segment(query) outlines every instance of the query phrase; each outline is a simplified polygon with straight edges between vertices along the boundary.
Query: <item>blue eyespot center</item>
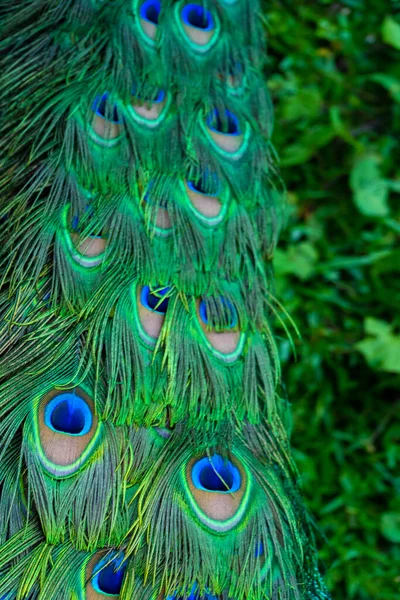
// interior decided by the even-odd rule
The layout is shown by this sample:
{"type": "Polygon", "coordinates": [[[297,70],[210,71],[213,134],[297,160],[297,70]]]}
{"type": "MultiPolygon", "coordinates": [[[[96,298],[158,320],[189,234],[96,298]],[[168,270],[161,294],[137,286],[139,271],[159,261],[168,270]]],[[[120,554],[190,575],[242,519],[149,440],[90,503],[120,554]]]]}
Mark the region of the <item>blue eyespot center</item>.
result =
{"type": "Polygon", "coordinates": [[[217,177],[214,175],[209,176],[206,172],[199,177],[190,180],[186,182],[190,190],[196,193],[214,197],[218,196],[219,192],[219,183],[217,177]]]}
{"type": "Polygon", "coordinates": [[[165,98],[165,92],[162,88],[149,97],[147,100],[147,98],[143,98],[144,101],[147,101],[152,103],[155,104],[163,102],[165,98]]]}
{"type": "Polygon", "coordinates": [[[148,286],[143,286],[141,293],[141,302],[147,309],[160,314],[166,314],[169,302],[169,297],[165,297],[171,289],[170,287],[160,288],[162,289],[153,290],[148,286]]]}
{"type": "Polygon", "coordinates": [[[207,194],[206,187],[207,186],[204,186],[202,181],[201,180],[196,182],[190,180],[187,184],[189,188],[190,189],[195,192],[198,193],[206,195],[207,194]]]}
{"type": "Polygon", "coordinates": [[[166,95],[165,90],[161,89],[155,91],[147,92],[146,89],[144,93],[140,90],[137,85],[134,85],[131,92],[132,96],[143,102],[147,102],[155,104],[160,103],[164,101],[166,95]]]}
{"type": "Polygon", "coordinates": [[[153,100],[154,103],[160,103],[164,101],[165,95],[165,91],[161,89],[157,94],[155,98],[153,100]]]}
{"type": "Polygon", "coordinates": [[[45,423],[49,428],[58,433],[81,436],[86,434],[90,431],[92,424],[92,415],[91,410],[85,400],[75,393],[67,392],[54,397],[46,406],[44,416],[45,423]]]}
{"type": "Polygon", "coordinates": [[[209,31],[214,28],[214,24],[212,16],[210,12],[199,5],[195,4],[187,4],[182,10],[182,19],[185,24],[204,31],[209,31]]]}
{"type": "Polygon", "coordinates": [[[213,328],[224,329],[232,329],[236,327],[238,323],[238,317],[236,309],[229,300],[221,296],[220,298],[208,303],[202,299],[199,306],[199,311],[200,317],[204,324],[208,325],[213,328]]]}
{"type": "Polygon", "coordinates": [[[140,12],[140,17],[145,20],[156,25],[158,25],[159,16],[161,8],[161,4],[160,0],[147,0],[141,5],[140,12]]]}
{"type": "Polygon", "coordinates": [[[118,124],[122,122],[119,117],[117,104],[110,106],[109,95],[107,91],[101,96],[97,96],[94,101],[92,108],[96,115],[116,124],[118,124]]]}
{"type": "Polygon", "coordinates": [[[51,424],[56,430],[74,434],[80,434],[84,428],[85,420],[83,411],[78,407],[72,407],[69,402],[63,400],[54,410],[51,416],[51,424]]]}
{"type": "Polygon", "coordinates": [[[214,109],[212,113],[208,115],[206,122],[208,127],[213,131],[217,133],[221,133],[227,135],[236,136],[241,135],[239,120],[237,116],[232,112],[226,109],[222,114],[218,109],[214,109]]]}
{"type": "Polygon", "coordinates": [[[200,315],[201,318],[204,323],[204,324],[208,324],[208,315],[207,306],[205,302],[203,301],[201,301],[199,309],[200,315]]]}
{"type": "Polygon", "coordinates": [[[119,556],[111,559],[109,556],[104,558],[95,566],[94,571],[95,575],[92,581],[92,584],[95,590],[103,594],[113,595],[115,596],[119,595],[122,585],[126,569],[126,563],[122,564],[123,556],[119,556]]]}
{"type": "Polygon", "coordinates": [[[227,493],[237,492],[241,486],[241,477],[239,469],[233,465],[231,461],[225,459],[216,453],[211,458],[205,457],[199,460],[193,465],[192,472],[192,480],[193,484],[197,489],[210,492],[227,493]]]}

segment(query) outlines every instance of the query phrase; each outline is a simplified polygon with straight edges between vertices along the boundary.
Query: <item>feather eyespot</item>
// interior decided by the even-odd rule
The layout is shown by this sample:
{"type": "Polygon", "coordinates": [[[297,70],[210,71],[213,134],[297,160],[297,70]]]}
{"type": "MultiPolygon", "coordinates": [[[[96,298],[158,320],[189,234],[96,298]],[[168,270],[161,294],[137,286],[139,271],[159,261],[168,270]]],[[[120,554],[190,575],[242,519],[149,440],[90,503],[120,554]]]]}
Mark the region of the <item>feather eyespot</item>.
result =
{"type": "Polygon", "coordinates": [[[161,4],[160,0],[145,0],[140,7],[139,16],[140,24],[143,32],[152,42],[156,39],[159,16],[161,9],[161,4]]]}
{"type": "Polygon", "coordinates": [[[197,300],[197,313],[199,325],[207,341],[216,354],[226,362],[232,362],[239,357],[243,346],[243,335],[238,328],[239,324],[238,315],[236,309],[230,301],[222,296],[218,299],[197,300]]]}
{"type": "Polygon", "coordinates": [[[86,588],[86,597],[91,600],[99,600],[105,596],[110,597],[118,597],[121,590],[126,570],[126,564],[122,553],[111,553],[97,553],[89,562],[86,569],[86,578],[88,581],[86,588]]]}
{"type": "Polygon", "coordinates": [[[61,392],[55,390],[44,396],[39,404],[37,416],[34,420],[35,428],[35,434],[38,438],[40,450],[39,454],[41,462],[47,471],[56,476],[67,476],[72,474],[84,465],[97,443],[100,426],[94,411],[94,406],[92,400],[81,388],[61,392]]]}
{"type": "Polygon", "coordinates": [[[121,135],[121,126],[123,122],[120,118],[119,113],[118,106],[110,102],[109,93],[105,92],[104,94],[96,97],[92,106],[92,111],[94,114],[92,122],[92,129],[97,136],[102,140],[110,142],[114,141],[121,135]]]}
{"type": "Polygon", "coordinates": [[[218,455],[214,455],[211,460],[207,456],[194,463],[191,475],[193,484],[196,489],[209,492],[231,493],[237,492],[241,486],[241,478],[239,470],[228,460],[224,461],[222,457],[218,455]]]}
{"type": "Polygon", "coordinates": [[[189,40],[197,46],[206,46],[209,44],[215,33],[215,24],[214,19],[210,11],[206,10],[203,6],[191,3],[184,6],[181,11],[181,22],[185,33],[189,40]]]}
{"type": "Polygon", "coordinates": [[[114,596],[118,596],[120,592],[126,568],[126,565],[122,564],[123,557],[119,556],[114,558],[111,560],[107,557],[103,558],[94,568],[94,576],[92,583],[94,589],[100,593],[114,596]]]}
{"type": "Polygon", "coordinates": [[[200,520],[211,528],[221,532],[228,531],[237,525],[243,516],[248,502],[250,485],[248,475],[242,465],[234,458],[228,460],[217,454],[210,456],[205,456],[198,459],[193,459],[187,463],[185,471],[191,504],[200,520]]]}
{"type": "Polygon", "coordinates": [[[141,294],[141,301],[142,305],[149,310],[157,313],[165,315],[168,307],[169,299],[167,295],[171,288],[167,287],[154,291],[148,286],[143,286],[141,294]]]}
{"type": "Polygon", "coordinates": [[[81,266],[89,268],[99,266],[104,260],[108,242],[102,235],[88,235],[82,238],[81,234],[79,217],[76,215],[72,218],[71,225],[72,232],[67,232],[67,245],[73,260],[81,266]]]}
{"type": "Polygon", "coordinates": [[[238,323],[238,317],[236,309],[232,303],[228,299],[221,296],[216,303],[214,301],[214,314],[210,314],[209,308],[205,300],[201,300],[199,308],[200,317],[203,323],[213,328],[230,329],[237,327],[238,323]]]}
{"type": "Polygon", "coordinates": [[[99,236],[89,236],[81,240],[80,236],[75,233],[71,233],[70,236],[74,250],[71,254],[75,262],[85,267],[95,267],[100,265],[103,261],[107,245],[107,241],[103,238],[99,236]]]}
{"type": "Polygon", "coordinates": [[[234,95],[239,93],[244,90],[246,80],[244,72],[243,66],[239,61],[229,67],[227,71],[221,72],[217,75],[219,81],[220,81],[227,86],[229,92],[234,95]]]}
{"type": "Polygon", "coordinates": [[[167,201],[162,200],[156,204],[153,202],[150,191],[152,186],[150,185],[148,190],[143,198],[142,205],[144,208],[147,215],[153,222],[154,233],[158,235],[167,236],[171,234],[171,222],[167,207],[167,201]]]}
{"type": "Polygon", "coordinates": [[[192,208],[199,216],[206,219],[206,222],[210,225],[215,225],[219,223],[223,217],[223,206],[218,196],[219,192],[219,184],[211,186],[207,184],[207,180],[199,179],[201,180],[186,180],[185,185],[186,193],[192,208]]]}
{"type": "Polygon", "coordinates": [[[237,90],[245,85],[245,76],[244,72],[243,65],[239,63],[237,63],[230,68],[228,73],[227,80],[228,87],[232,90],[237,90]]]}
{"type": "Polygon", "coordinates": [[[46,405],[44,416],[44,421],[47,427],[58,433],[63,433],[71,435],[77,435],[82,436],[86,434],[90,431],[92,424],[92,413],[86,401],[78,395],[69,392],[55,397],[46,405]]]}
{"type": "Polygon", "coordinates": [[[146,336],[146,340],[148,335],[153,343],[159,336],[165,319],[165,315],[168,308],[170,287],[153,289],[148,286],[144,286],[140,289],[138,286],[137,295],[137,299],[138,313],[141,326],[146,336]]]}
{"type": "Polygon", "coordinates": [[[131,107],[134,115],[142,121],[148,122],[147,126],[153,126],[157,125],[164,112],[165,107],[167,103],[167,93],[162,89],[158,90],[152,98],[144,98],[138,95],[135,89],[132,92],[132,96],[131,107]]]}
{"type": "Polygon", "coordinates": [[[217,109],[215,109],[206,117],[206,129],[209,135],[216,145],[222,150],[230,154],[236,153],[241,147],[243,143],[244,137],[239,120],[236,114],[228,110],[221,112],[217,109]]]}
{"type": "Polygon", "coordinates": [[[212,196],[213,197],[217,197],[220,191],[220,185],[217,176],[214,174],[210,175],[207,170],[199,177],[195,177],[192,179],[188,180],[188,185],[192,191],[204,195],[212,196]]]}

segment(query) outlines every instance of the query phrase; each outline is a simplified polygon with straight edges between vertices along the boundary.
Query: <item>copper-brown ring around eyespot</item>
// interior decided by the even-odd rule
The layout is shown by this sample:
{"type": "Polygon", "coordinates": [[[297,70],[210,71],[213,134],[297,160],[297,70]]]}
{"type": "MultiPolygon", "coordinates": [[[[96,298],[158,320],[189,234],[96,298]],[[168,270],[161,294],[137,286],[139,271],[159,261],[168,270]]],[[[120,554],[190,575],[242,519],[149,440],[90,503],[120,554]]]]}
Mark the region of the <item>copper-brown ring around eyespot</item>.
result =
{"type": "Polygon", "coordinates": [[[223,206],[220,200],[217,196],[214,196],[197,192],[189,187],[186,181],[184,183],[186,193],[193,209],[202,216],[206,218],[207,221],[210,221],[210,224],[218,224],[222,218],[223,206]]]}
{"type": "Polygon", "coordinates": [[[138,21],[140,26],[139,31],[142,35],[143,39],[150,45],[153,46],[157,35],[159,12],[161,5],[159,2],[151,2],[151,0],[136,0],[136,4],[141,5],[136,7],[138,21]]]}
{"type": "Polygon", "coordinates": [[[138,285],[136,291],[136,302],[138,315],[141,327],[142,327],[145,333],[150,339],[149,341],[146,336],[145,342],[152,341],[153,345],[159,336],[165,320],[165,315],[157,312],[148,310],[141,302],[141,295],[143,287],[138,285]]]}
{"type": "Polygon", "coordinates": [[[176,4],[175,11],[175,15],[184,34],[189,42],[200,52],[206,52],[217,40],[220,29],[220,25],[216,15],[212,15],[200,5],[186,5],[182,7],[180,2],[176,4]],[[192,12],[196,17],[196,8],[205,11],[207,19],[209,22],[207,27],[195,26],[191,17],[192,12]]]}
{"type": "Polygon", "coordinates": [[[251,133],[251,129],[249,124],[246,120],[243,125],[244,129],[243,133],[230,134],[221,132],[212,128],[205,121],[201,120],[200,125],[203,130],[212,142],[214,147],[219,153],[233,161],[239,160],[243,156],[247,149],[250,141],[251,133]]]}
{"type": "Polygon", "coordinates": [[[157,26],[154,24],[141,18],[138,20],[140,21],[140,25],[146,37],[150,40],[154,42],[156,38],[157,32],[157,26]]]}
{"type": "Polygon", "coordinates": [[[103,262],[107,245],[107,240],[101,237],[94,236],[92,237],[89,236],[81,240],[79,234],[72,232],[66,232],[67,236],[67,241],[71,256],[75,262],[82,266],[90,268],[91,267],[95,267],[99,265],[103,262]]]}
{"type": "Polygon", "coordinates": [[[82,454],[96,434],[98,426],[98,420],[95,414],[94,404],[92,400],[82,388],[73,389],[78,396],[82,398],[87,404],[92,414],[92,423],[90,429],[86,434],[78,436],[72,436],[61,432],[59,433],[51,429],[46,425],[44,415],[46,406],[53,398],[71,390],[52,390],[45,395],[41,400],[38,407],[38,420],[40,441],[43,452],[48,461],[56,466],[67,467],[78,461],[82,454]]]}
{"type": "Polygon", "coordinates": [[[96,565],[101,559],[105,553],[104,551],[95,554],[89,561],[86,566],[85,575],[86,586],[85,589],[85,600],[104,600],[104,595],[97,592],[94,588],[92,584],[93,571],[96,565]]]}
{"type": "Polygon", "coordinates": [[[193,484],[191,475],[193,466],[198,459],[194,458],[189,461],[186,467],[186,479],[189,489],[199,508],[209,519],[216,521],[227,521],[235,516],[243,500],[248,483],[247,473],[241,464],[235,457],[229,459],[235,467],[239,470],[241,478],[241,485],[238,491],[230,493],[226,492],[222,493],[197,489],[193,484]]]}
{"type": "Polygon", "coordinates": [[[96,566],[107,554],[107,550],[103,550],[96,553],[89,561],[86,566],[85,573],[85,580],[86,584],[85,591],[85,600],[103,600],[107,597],[119,597],[119,595],[106,593],[107,592],[102,593],[96,590],[93,584],[93,580],[95,576],[93,572],[96,566]]]}
{"type": "Polygon", "coordinates": [[[201,300],[197,298],[196,303],[196,314],[199,325],[204,335],[212,347],[219,353],[229,355],[235,353],[239,346],[242,335],[240,331],[227,331],[219,332],[210,330],[201,318],[199,309],[201,300]]]}
{"type": "Polygon", "coordinates": [[[158,102],[152,101],[141,100],[138,98],[134,98],[131,103],[131,106],[134,113],[146,121],[157,121],[164,110],[167,102],[167,96],[162,101],[158,102]]]}
{"type": "Polygon", "coordinates": [[[217,146],[222,150],[230,154],[234,154],[239,151],[243,143],[244,135],[240,134],[236,136],[232,136],[227,134],[215,131],[207,127],[207,130],[209,135],[217,146]]]}
{"type": "MultiPolygon", "coordinates": [[[[153,216],[156,212],[155,225],[155,233],[162,235],[169,235],[172,226],[168,211],[165,207],[160,206],[156,208],[147,208],[147,215],[153,216]]],[[[142,207],[145,211],[147,203],[143,199],[142,203],[142,207]]]]}
{"type": "Polygon", "coordinates": [[[113,122],[97,114],[95,114],[93,118],[91,126],[95,134],[105,141],[109,141],[114,140],[120,136],[121,132],[121,127],[120,123],[113,122]]]}
{"type": "MultiPolygon", "coordinates": [[[[150,100],[138,97],[133,92],[131,103],[126,106],[127,117],[135,128],[139,127],[152,130],[155,130],[164,124],[168,118],[172,101],[172,94],[160,88],[156,99],[150,100]]],[[[141,135],[140,133],[136,133],[136,135],[141,135]]]]}

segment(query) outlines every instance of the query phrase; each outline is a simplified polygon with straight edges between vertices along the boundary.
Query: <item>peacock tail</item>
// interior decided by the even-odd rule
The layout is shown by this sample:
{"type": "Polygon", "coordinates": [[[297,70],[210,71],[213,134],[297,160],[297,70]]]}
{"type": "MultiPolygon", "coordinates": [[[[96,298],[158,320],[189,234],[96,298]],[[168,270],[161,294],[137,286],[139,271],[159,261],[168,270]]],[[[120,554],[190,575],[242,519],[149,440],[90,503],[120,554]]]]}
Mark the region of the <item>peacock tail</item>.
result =
{"type": "Polygon", "coordinates": [[[322,600],[329,597],[318,571],[313,526],[299,493],[299,478],[290,454],[285,403],[280,397],[280,366],[272,324],[285,315],[274,295],[271,262],[282,219],[282,189],[270,140],[274,118],[265,79],[264,29],[261,2],[251,0],[0,0],[1,42],[0,121],[1,143],[0,442],[0,597],[4,600],[98,600],[109,597],[140,600],[322,600]]]}

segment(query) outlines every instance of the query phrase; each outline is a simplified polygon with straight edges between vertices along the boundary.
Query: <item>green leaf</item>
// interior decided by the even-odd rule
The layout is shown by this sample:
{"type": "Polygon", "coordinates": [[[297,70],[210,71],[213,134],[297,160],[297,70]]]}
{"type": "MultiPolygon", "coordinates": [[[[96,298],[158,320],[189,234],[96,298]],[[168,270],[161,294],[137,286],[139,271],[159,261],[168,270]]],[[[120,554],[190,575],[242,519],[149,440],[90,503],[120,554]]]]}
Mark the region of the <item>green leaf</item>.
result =
{"type": "Polygon", "coordinates": [[[365,331],[368,335],[380,337],[385,337],[390,335],[392,329],[390,324],[380,320],[370,317],[366,317],[364,325],[365,331]]]}
{"type": "Polygon", "coordinates": [[[383,217],[388,216],[390,212],[388,203],[389,189],[387,181],[381,176],[380,169],[380,155],[368,154],[359,158],[355,163],[350,175],[350,184],[353,191],[353,199],[359,211],[366,216],[379,217],[383,217]]]}
{"type": "Polygon", "coordinates": [[[381,531],[383,536],[388,540],[393,543],[400,543],[400,513],[384,513],[381,517],[381,531]]]}
{"type": "Polygon", "coordinates": [[[340,256],[326,263],[323,262],[319,264],[316,270],[319,272],[324,272],[339,269],[350,269],[374,264],[386,258],[392,254],[390,250],[382,250],[370,253],[364,256],[340,256]]]}
{"type": "Polygon", "coordinates": [[[370,78],[370,80],[380,85],[385,88],[396,102],[400,103],[400,80],[392,75],[384,73],[374,73],[370,78]]]}
{"type": "Polygon", "coordinates": [[[306,117],[310,118],[318,116],[319,112],[321,111],[322,99],[320,91],[316,88],[308,88],[310,89],[298,90],[296,94],[288,97],[282,107],[282,115],[284,119],[292,121],[306,117]]]}
{"type": "Polygon", "coordinates": [[[335,136],[335,132],[332,126],[320,125],[313,127],[298,139],[298,141],[294,144],[287,146],[282,154],[281,166],[285,167],[302,164],[307,162],[322,148],[331,142],[335,136]]]}
{"type": "Polygon", "coordinates": [[[318,259],[318,254],[313,245],[308,242],[302,242],[300,243],[289,247],[287,251],[283,251],[279,249],[276,250],[274,260],[275,270],[278,276],[280,275],[291,274],[295,275],[302,280],[306,280],[313,275],[318,259]]]}
{"type": "Polygon", "coordinates": [[[331,501],[327,504],[321,509],[321,514],[323,515],[331,513],[336,511],[344,506],[344,500],[342,496],[338,496],[331,501]]]}
{"type": "Polygon", "coordinates": [[[385,350],[385,354],[384,358],[382,362],[382,370],[387,372],[396,373],[400,373],[400,336],[392,336],[387,338],[387,344],[385,350]]]}
{"type": "Polygon", "coordinates": [[[384,21],[382,25],[382,34],[384,42],[390,45],[400,51],[400,25],[393,17],[387,16],[384,21]]]}
{"type": "Polygon", "coordinates": [[[384,321],[369,317],[365,319],[364,326],[367,337],[359,342],[355,345],[356,349],[363,354],[368,363],[374,368],[381,371],[393,373],[400,373],[400,336],[393,333],[393,329],[391,325],[384,321]]]}
{"type": "Polygon", "coordinates": [[[332,125],[337,135],[349,144],[357,148],[362,148],[362,145],[355,139],[350,130],[348,126],[343,120],[340,113],[340,108],[337,106],[332,106],[330,109],[330,117],[332,125]]]}

